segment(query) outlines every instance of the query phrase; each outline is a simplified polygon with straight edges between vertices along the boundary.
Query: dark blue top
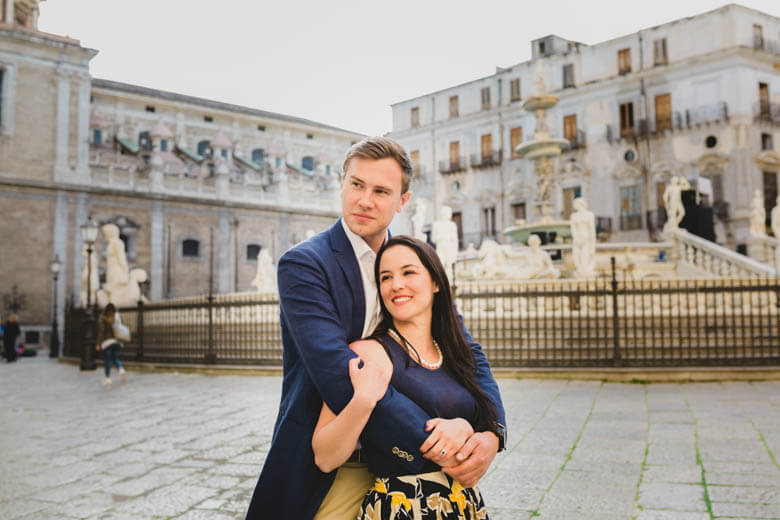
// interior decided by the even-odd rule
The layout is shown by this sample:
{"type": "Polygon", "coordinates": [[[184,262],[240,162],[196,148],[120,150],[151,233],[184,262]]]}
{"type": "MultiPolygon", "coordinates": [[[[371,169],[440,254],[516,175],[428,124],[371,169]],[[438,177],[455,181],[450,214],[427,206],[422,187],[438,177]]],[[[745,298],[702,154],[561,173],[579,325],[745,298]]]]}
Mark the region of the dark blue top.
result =
{"type": "Polygon", "coordinates": [[[438,417],[449,419],[460,417],[472,422],[476,406],[475,400],[471,393],[457,382],[443,366],[437,369],[429,369],[420,365],[413,359],[407,355],[404,349],[397,341],[387,334],[383,334],[377,338],[384,346],[391,358],[393,366],[393,372],[390,384],[397,390],[414,402],[432,417],[438,417]]]}

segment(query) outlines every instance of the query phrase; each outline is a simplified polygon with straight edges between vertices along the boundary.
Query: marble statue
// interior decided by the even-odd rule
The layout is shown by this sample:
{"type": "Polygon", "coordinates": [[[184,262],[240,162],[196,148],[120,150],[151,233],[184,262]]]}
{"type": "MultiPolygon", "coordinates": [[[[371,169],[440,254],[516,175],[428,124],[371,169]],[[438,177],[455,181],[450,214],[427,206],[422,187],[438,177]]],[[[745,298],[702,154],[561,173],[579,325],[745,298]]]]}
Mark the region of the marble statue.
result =
{"type": "Polygon", "coordinates": [[[521,267],[518,278],[523,279],[546,279],[544,278],[556,279],[560,277],[560,273],[558,269],[553,266],[552,261],[548,253],[541,248],[541,240],[538,235],[532,234],[527,241],[530,250],[526,256],[527,264],[521,267]]]}
{"type": "Polygon", "coordinates": [[[263,248],[259,253],[257,259],[257,269],[256,276],[250,284],[256,288],[257,292],[263,294],[277,293],[276,271],[270,254],[267,248],[263,248]]]}
{"type": "Polygon", "coordinates": [[[97,295],[98,304],[102,307],[111,302],[118,307],[136,306],[138,302],[147,300],[142,296],[139,284],[147,281],[147,274],[143,269],[137,268],[129,271],[124,243],[119,236],[119,229],[116,225],[108,223],[101,227],[106,244],[106,281],[97,295]]]}
{"type": "Polygon", "coordinates": [[[417,198],[415,202],[415,211],[411,218],[412,236],[424,242],[428,240],[423,230],[425,224],[427,209],[427,203],[425,199],[421,198],[417,198]]]}
{"type": "Polygon", "coordinates": [[[85,243],[82,247],[83,263],[81,273],[81,288],[80,297],[82,305],[86,306],[88,301],[87,294],[88,278],[89,277],[90,294],[89,301],[92,305],[97,302],[96,296],[99,288],[98,263],[96,249],[93,248],[91,255],[88,252],[88,247],[85,243]],[[88,269],[91,269],[91,271],[88,276],[88,269]],[[90,257],[88,260],[88,254],[90,257]]]}
{"type": "Polygon", "coordinates": [[[534,90],[533,95],[539,97],[545,96],[547,94],[546,85],[546,72],[542,60],[538,59],[535,65],[535,69],[534,90]]]}
{"type": "MultiPolygon", "coordinates": [[[[511,268],[516,256],[509,245],[501,245],[490,239],[484,239],[478,251],[473,250],[473,244],[470,244],[471,249],[479,260],[479,262],[469,268],[464,274],[465,278],[476,279],[488,279],[505,278],[511,275],[511,268]]],[[[468,256],[469,250],[467,250],[467,256],[468,256]]]]}
{"type": "Polygon", "coordinates": [[[585,199],[577,197],[573,202],[574,212],[570,219],[572,239],[572,253],[576,276],[582,278],[594,277],[596,274],[596,248],[595,217],[593,213],[587,209],[585,199]]]}
{"type": "Polygon", "coordinates": [[[679,230],[679,225],[684,217],[685,212],[682,200],[682,190],[687,181],[676,176],[671,178],[663,194],[663,199],[667,213],[667,221],[663,227],[664,232],[679,230]]]}
{"type": "Polygon", "coordinates": [[[765,236],[766,234],[765,222],[766,216],[762,191],[759,189],[754,191],[754,196],[751,203],[750,218],[749,230],[750,236],[757,237],[765,236]]]}
{"type": "Polygon", "coordinates": [[[780,196],[778,196],[776,200],[776,204],[770,213],[771,229],[776,239],[780,239],[780,196]]]}
{"type": "Polygon", "coordinates": [[[442,206],[439,219],[433,222],[431,232],[431,239],[435,245],[437,253],[444,267],[450,282],[452,282],[454,265],[457,260],[459,245],[457,225],[451,220],[452,216],[452,209],[448,206],[442,206]]]}

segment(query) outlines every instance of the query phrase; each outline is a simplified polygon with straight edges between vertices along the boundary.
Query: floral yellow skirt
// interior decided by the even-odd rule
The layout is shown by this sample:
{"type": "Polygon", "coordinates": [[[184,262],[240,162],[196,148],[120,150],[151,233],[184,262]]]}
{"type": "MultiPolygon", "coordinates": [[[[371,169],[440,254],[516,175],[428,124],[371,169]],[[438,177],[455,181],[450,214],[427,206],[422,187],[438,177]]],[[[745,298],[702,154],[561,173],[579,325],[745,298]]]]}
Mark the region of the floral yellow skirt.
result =
{"type": "Polygon", "coordinates": [[[362,504],[359,520],[488,520],[488,515],[482,497],[477,488],[466,488],[441,471],[423,474],[384,478],[377,478],[373,487],[365,497],[362,504]]]}

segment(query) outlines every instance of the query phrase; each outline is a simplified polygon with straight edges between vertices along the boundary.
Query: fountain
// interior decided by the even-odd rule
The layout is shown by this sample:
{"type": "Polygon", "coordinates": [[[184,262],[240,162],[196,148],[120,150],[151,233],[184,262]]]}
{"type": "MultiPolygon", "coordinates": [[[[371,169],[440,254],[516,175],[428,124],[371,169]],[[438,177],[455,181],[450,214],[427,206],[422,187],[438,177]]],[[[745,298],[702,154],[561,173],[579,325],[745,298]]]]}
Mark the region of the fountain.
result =
{"type": "Polygon", "coordinates": [[[556,237],[567,238],[571,236],[570,226],[567,221],[555,219],[552,197],[556,184],[555,173],[555,159],[561,155],[562,151],[568,149],[570,143],[567,139],[551,137],[547,126],[546,111],[557,104],[560,99],[547,93],[545,77],[541,59],[536,62],[536,75],[535,90],[530,98],[524,102],[523,108],[536,114],[536,128],[532,140],[523,143],[515,149],[523,158],[534,161],[537,184],[537,199],[539,207],[539,214],[532,224],[508,227],[504,232],[505,235],[519,242],[526,242],[530,234],[539,234],[546,244],[554,232],[556,237]]]}

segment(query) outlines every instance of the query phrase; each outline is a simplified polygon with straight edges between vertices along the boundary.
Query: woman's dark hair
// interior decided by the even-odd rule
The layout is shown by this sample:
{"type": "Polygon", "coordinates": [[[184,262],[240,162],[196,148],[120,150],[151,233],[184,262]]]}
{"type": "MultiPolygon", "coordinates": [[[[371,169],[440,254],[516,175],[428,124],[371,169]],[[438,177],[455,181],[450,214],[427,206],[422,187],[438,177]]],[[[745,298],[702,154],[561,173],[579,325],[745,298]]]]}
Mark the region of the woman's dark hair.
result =
{"type": "Polygon", "coordinates": [[[104,309],[103,311],[103,315],[107,316],[116,314],[116,308],[114,304],[112,303],[108,303],[104,309]]]}
{"type": "MultiPolygon", "coordinates": [[[[375,263],[375,280],[380,283],[379,268],[382,256],[389,249],[396,246],[404,246],[413,250],[439,289],[433,296],[431,331],[432,336],[440,346],[445,367],[456,381],[468,390],[476,400],[476,407],[472,425],[476,431],[496,431],[497,415],[495,406],[478,384],[474,372],[476,363],[471,348],[464,335],[461,323],[456,313],[449,282],[442,264],[435,250],[426,243],[407,235],[399,235],[389,238],[378,252],[375,263]]],[[[393,326],[392,318],[380,296],[382,319],[372,336],[380,336],[393,326]]],[[[407,365],[410,356],[407,351],[407,365]]]]}

